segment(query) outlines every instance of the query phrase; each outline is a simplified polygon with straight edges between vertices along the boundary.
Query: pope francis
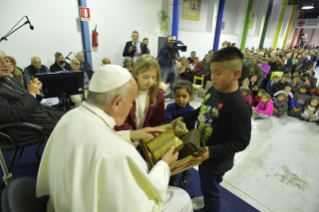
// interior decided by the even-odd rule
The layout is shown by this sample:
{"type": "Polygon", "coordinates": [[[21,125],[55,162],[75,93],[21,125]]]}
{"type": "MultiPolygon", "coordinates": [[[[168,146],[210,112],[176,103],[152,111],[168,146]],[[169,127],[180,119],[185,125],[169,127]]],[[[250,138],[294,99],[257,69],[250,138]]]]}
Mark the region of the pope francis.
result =
{"type": "Polygon", "coordinates": [[[181,189],[168,186],[170,175],[169,165],[177,159],[178,153],[173,154],[173,146],[150,171],[145,162],[133,145],[131,140],[136,140],[146,138],[152,138],[152,133],[163,132],[159,129],[147,128],[135,131],[125,131],[115,132],[113,127],[122,125],[126,118],[132,105],[132,101],[136,98],[138,89],[135,81],[127,70],[119,66],[113,65],[103,65],[94,75],[91,81],[87,99],[77,108],[67,113],[58,123],[51,135],[44,151],[39,170],[37,184],[37,196],[50,195],[47,207],[48,211],[96,212],[100,211],[119,212],[146,212],[150,211],[183,212],[193,211],[189,195],[181,189]]]}

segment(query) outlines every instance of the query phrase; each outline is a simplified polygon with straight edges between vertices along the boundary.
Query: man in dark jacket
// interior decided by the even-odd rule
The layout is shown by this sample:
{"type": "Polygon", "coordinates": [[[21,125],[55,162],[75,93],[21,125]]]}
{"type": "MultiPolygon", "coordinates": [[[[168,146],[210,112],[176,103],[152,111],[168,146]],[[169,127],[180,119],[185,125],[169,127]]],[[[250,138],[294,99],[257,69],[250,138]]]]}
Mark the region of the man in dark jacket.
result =
{"type": "Polygon", "coordinates": [[[123,57],[124,57],[130,56],[133,60],[133,62],[135,62],[139,56],[143,54],[147,54],[148,53],[147,49],[147,45],[146,45],[142,42],[138,41],[139,37],[139,33],[137,31],[133,31],[132,36],[132,41],[128,41],[125,46],[123,53],[123,57]]]}
{"type": "Polygon", "coordinates": [[[51,72],[55,72],[62,71],[71,70],[70,64],[68,63],[64,60],[64,56],[59,52],[58,52],[56,53],[55,54],[55,62],[54,64],[50,66],[50,70],[51,72]]]}
{"type": "MultiPolygon", "coordinates": [[[[39,91],[42,87],[42,82],[35,80],[30,83],[26,89],[18,80],[14,78],[9,76],[9,66],[7,57],[4,52],[0,51],[0,119],[0,125],[3,124],[27,122],[41,126],[45,135],[49,137],[55,126],[64,113],[42,105],[39,101],[40,97],[38,95],[39,91]]],[[[18,130],[12,131],[10,135],[17,137],[23,136],[24,134],[18,130]]]]}
{"type": "Polygon", "coordinates": [[[31,65],[30,65],[24,69],[24,79],[27,87],[29,83],[29,82],[34,80],[33,79],[35,78],[35,74],[38,73],[50,73],[50,70],[45,66],[41,64],[41,59],[38,57],[32,57],[31,60],[31,65]]]}
{"type": "Polygon", "coordinates": [[[89,79],[91,79],[94,73],[94,71],[92,69],[90,64],[84,61],[84,54],[82,52],[78,52],[76,55],[76,56],[80,63],[80,70],[84,72],[88,75],[89,79]]]}
{"type": "Polygon", "coordinates": [[[291,59],[292,54],[290,52],[289,54],[288,52],[286,61],[284,61],[284,71],[289,70],[292,68],[292,57],[291,59]]]}
{"type": "Polygon", "coordinates": [[[251,62],[248,66],[248,76],[251,77],[252,75],[256,75],[258,80],[258,86],[260,86],[262,82],[263,78],[263,71],[260,65],[257,64],[257,59],[258,58],[255,57],[251,58],[251,62]]]}
{"type": "Polygon", "coordinates": [[[238,82],[239,86],[242,86],[242,81],[247,78],[248,74],[248,68],[244,63],[242,67],[242,72],[241,76],[238,80],[238,82]]]}
{"type": "Polygon", "coordinates": [[[269,94],[272,96],[277,92],[281,90],[284,90],[285,86],[289,85],[290,86],[291,86],[289,82],[288,83],[289,76],[288,74],[284,74],[281,78],[281,80],[276,83],[275,83],[270,87],[269,94]]]}

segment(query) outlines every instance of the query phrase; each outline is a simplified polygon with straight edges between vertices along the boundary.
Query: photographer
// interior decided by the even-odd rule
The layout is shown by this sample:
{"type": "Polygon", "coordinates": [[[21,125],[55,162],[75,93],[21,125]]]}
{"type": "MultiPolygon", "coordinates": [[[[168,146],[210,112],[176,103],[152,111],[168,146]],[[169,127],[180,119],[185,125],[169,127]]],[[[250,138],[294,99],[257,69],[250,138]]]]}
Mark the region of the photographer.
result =
{"type": "MultiPolygon", "coordinates": [[[[161,67],[163,80],[164,83],[167,83],[168,79],[170,79],[169,82],[174,82],[177,80],[178,74],[174,67],[177,59],[178,62],[180,60],[180,56],[178,50],[170,49],[167,49],[166,44],[160,49],[160,51],[157,58],[161,67]],[[171,75],[170,77],[168,76],[171,75]]],[[[167,43],[171,43],[173,39],[173,37],[168,35],[166,39],[167,43]]]]}
{"type": "Polygon", "coordinates": [[[143,54],[147,54],[148,53],[147,49],[147,45],[146,45],[142,42],[138,41],[139,37],[139,33],[137,31],[133,31],[132,36],[132,41],[128,41],[125,46],[123,53],[123,57],[125,57],[130,56],[133,60],[134,63],[138,57],[143,54]]]}

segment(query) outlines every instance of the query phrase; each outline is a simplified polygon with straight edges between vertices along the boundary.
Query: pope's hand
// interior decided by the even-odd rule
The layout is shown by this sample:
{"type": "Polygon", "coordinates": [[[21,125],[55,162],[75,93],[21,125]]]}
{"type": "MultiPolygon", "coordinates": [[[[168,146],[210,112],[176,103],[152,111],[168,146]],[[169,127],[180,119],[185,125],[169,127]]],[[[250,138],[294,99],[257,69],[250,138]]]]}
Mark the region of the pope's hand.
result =
{"type": "Polygon", "coordinates": [[[173,153],[175,148],[173,145],[168,151],[162,158],[162,160],[166,162],[169,166],[178,159],[179,152],[173,153]]]}
{"type": "Polygon", "coordinates": [[[130,133],[131,140],[135,140],[148,139],[153,139],[154,137],[154,135],[152,134],[158,133],[162,133],[166,130],[156,128],[148,127],[138,130],[132,131],[130,133]]]}

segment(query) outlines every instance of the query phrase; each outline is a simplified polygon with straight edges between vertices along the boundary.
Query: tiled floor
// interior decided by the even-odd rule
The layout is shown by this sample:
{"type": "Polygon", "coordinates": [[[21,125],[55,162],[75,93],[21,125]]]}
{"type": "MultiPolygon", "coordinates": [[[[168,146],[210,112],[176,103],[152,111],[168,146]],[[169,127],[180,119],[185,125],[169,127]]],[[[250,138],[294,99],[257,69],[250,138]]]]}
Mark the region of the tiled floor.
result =
{"type": "MultiPolygon", "coordinates": [[[[233,169],[225,174],[224,179],[221,185],[231,192],[257,209],[264,212],[271,211],[282,212],[286,211],[297,212],[312,212],[319,211],[319,126],[314,123],[303,122],[285,115],[283,118],[272,117],[267,120],[252,120],[252,129],[250,145],[242,152],[236,154],[235,159],[235,165],[233,169]]],[[[195,97],[191,100],[191,105],[195,108],[200,106],[202,99],[195,97]]],[[[315,77],[319,78],[319,68],[317,68],[315,77]]]]}

